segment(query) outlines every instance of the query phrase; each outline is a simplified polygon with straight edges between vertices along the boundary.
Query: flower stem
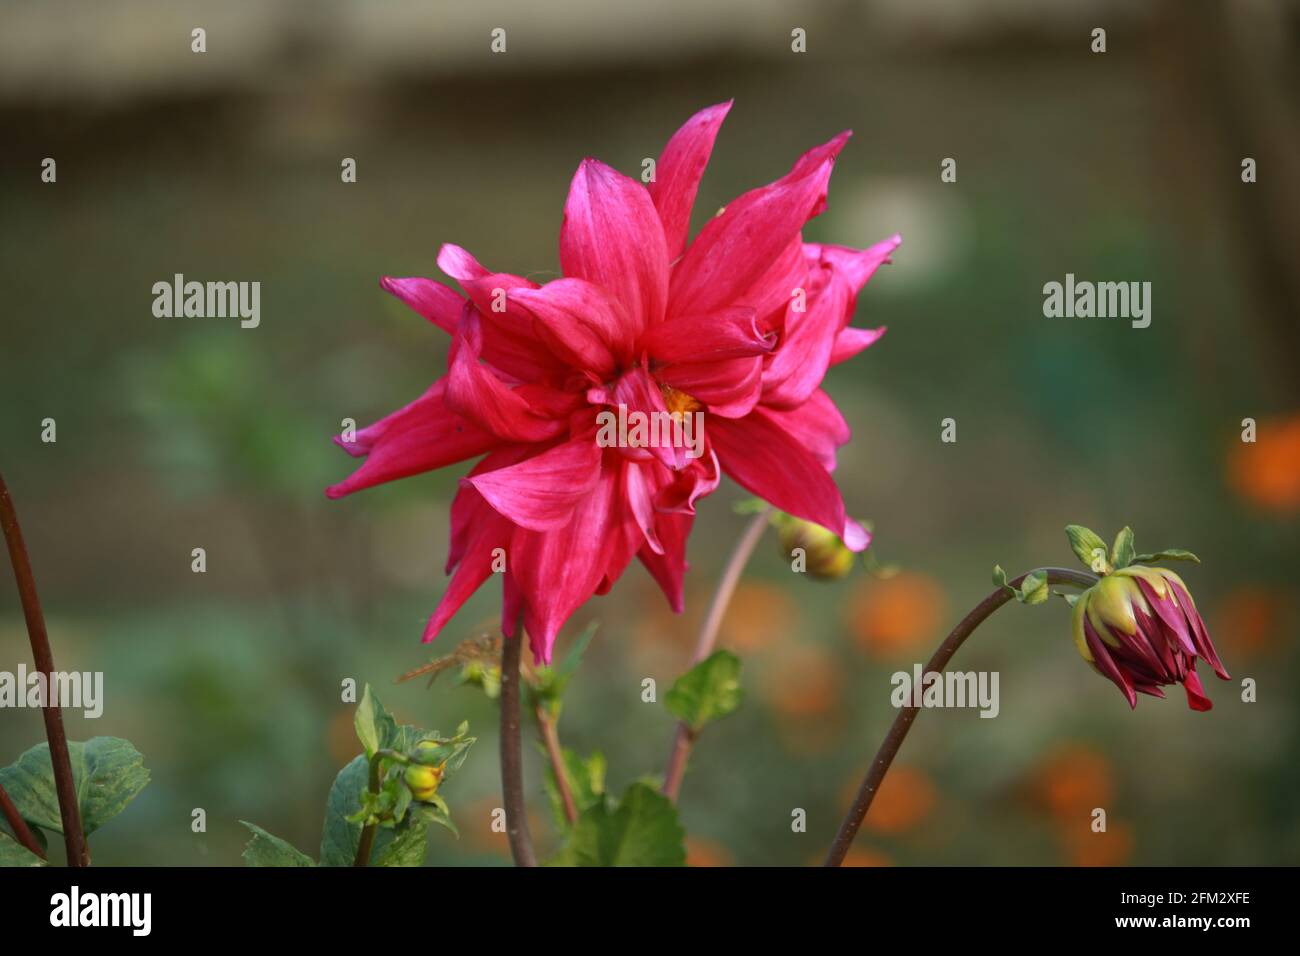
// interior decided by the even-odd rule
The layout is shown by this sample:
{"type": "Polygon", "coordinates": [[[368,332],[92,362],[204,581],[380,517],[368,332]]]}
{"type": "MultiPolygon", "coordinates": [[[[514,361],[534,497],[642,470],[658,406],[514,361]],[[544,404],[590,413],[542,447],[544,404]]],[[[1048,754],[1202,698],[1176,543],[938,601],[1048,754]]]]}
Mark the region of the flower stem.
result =
{"type": "Polygon", "coordinates": [[[0,784],[0,808],[19,842],[26,848],[42,860],[46,860],[46,854],[12,801],[4,787],[0,784]]]}
{"type": "MultiPolygon", "coordinates": [[[[853,804],[843,821],[825,859],[824,866],[838,866],[842,864],[882,782],[919,712],[919,706],[910,706],[901,709],[890,728],[862,782],[853,804]]],[[[999,588],[985,598],[959,622],[935,652],[925,667],[925,673],[941,673],[957,650],[977,627],[1013,597],[1007,589],[999,588]]],[[[1070,585],[1086,588],[1096,583],[1099,578],[1089,573],[1060,568],[1042,568],[1037,571],[1046,575],[1048,584],[1070,585]]],[[[1013,587],[1020,587],[1029,572],[1008,583],[1013,587]]]]}
{"type": "Polygon", "coordinates": [[[46,674],[51,693],[42,707],[64,837],[68,867],[89,866],[89,853],[83,830],[76,789],[62,715],[54,689],[57,685],[53,658],[27,549],[8,488],[0,474],[0,523],[7,543],[37,671],[46,674]]]}
{"type": "MultiPolygon", "coordinates": [[[[768,524],[773,509],[769,506],[755,515],[737,543],[729,559],[698,636],[690,664],[695,666],[711,654],[726,611],[748,561],[768,524]]],[[[675,732],[674,742],[667,766],[662,792],[672,802],[676,802],[692,746],[696,735],[685,722],[679,722],[675,732]]]]}
{"type": "MultiPolygon", "coordinates": [[[[364,824],[359,840],[356,854],[354,858],[353,867],[368,867],[378,826],[378,821],[364,824]]],[[[384,751],[378,751],[370,757],[369,766],[368,790],[371,794],[378,795],[380,788],[380,777],[381,759],[384,755],[384,751]]]]}
{"type": "Polygon", "coordinates": [[[520,706],[520,663],[524,632],[521,624],[516,627],[516,637],[503,637],[502,650],[500,702],[500,755],[502,782],[508,840],[516,867],[537,867],[527,820],[523,781],[520,706]]]}
{"type": "Polygon", "coordinates": [[[543,740],[562,801],[566,818],[571,826],[576,823],[578,815],[576,805],[566,771],[562,748],[559,740],[557,722],[547,711],[544,704],[538,703],[535,709],[535,715],[539,730],[543,740]]]}

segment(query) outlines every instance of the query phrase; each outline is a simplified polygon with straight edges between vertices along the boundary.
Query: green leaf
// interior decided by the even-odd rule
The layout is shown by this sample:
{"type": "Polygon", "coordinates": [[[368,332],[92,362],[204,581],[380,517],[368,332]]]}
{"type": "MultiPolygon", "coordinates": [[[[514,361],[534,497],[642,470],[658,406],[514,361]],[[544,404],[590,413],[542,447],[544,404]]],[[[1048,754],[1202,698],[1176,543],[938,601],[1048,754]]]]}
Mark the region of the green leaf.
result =
{"type": "Polygon", "coordinates": [[[720,650],[693,667],[676,681],[665,697],[666,708],[690,727],[697,734],[708,722],[732,714],[739,706],[744,697],[739,678],[741,666],[740,659],[730,651],[720,650]]]}
{"type": "Polygon", "coordinates": [[[391,830],[380,829],[376,836],[376,849],[372,855],[372,865],[386,867],[420,867],[423,863],[427,852],[428,840],[428,827],[424,820],[410,819],[407,823],[391,830]],[[392,837],[381,847],[379,837],[387,833],[392,837]]]}
{"type": "Polygon", "coordinates": [[[440,795],[435,794],[428,802],[420,805],[416,811],[427,822],[436,824],[447,829],[458,839],[460,835],[458,829],[451,818],[450,809],[440,795]]]}
{"type": "Polygon", "coordinates": [[[4,831],[0,829],[0,867],[35,867],[46,866],[45,862],[4,831]]]}
{"type": "MultiPolygon", "coordinates": [[[[361,822],[347,819],[359,812],[363,804],[361,795],[368,789],[369,763],[365,755],[358,755],[339,772],[329,792],[320,852],[320,865],[328,867],[351,866],[354,862],[362,828],[361,822]]],[[[379,828],[375,838],[371,861],[377,861],[384,856],[388,845],[400,839],[411,841],[393,852],[396,858],[404,860],[414,856],[411,846],[418,844],[421,848],[421,862],[426,846],[427,824],[408,815],[406,823],[394,828],[379,828]],[[412,830],[419,830],[418,835],[407,833],[412,830]]],[[[392,865],[419,865],[404,863],[393,863],[392,865]]]]}
{"type": "Polygon", "coordinates": [[[242,856],[247,866],[254,867],[314,867],[317,863],[286,841],[247,821],[239,821],[252,832],[252,837],[243,852],[242,856]]]}
{"type": "Polygon", "coordinates": [[[1133,563],[1151,564],[1156,562],[1168,560],[1188,561],[1200,564],[1200,559],[1192,552],[1182,549],[1168,549],[1154,553],[1137,555],[1132,559],[1133,563]]]}
{"type": "MultiPolygon", "coordinates": [[[[111,737],[95,737],[87,742],[69,742],[69,754],[84,832],[88,836],[123,810],[149,782],[149,773],[143,765],[143,757],[127,740],[111,737]]],[[[0,781],[23,817],[42,829],[63,833],[48,744],[42,743],[28,750],[13,764],[0,770],[0,781]]]]}
{"type": "MultiPolygon", "coordinates": [[[[602,753],[596,752],[585,760],[573,750],[564,747],[562,754],[565,773],[574,802],[576,811],[580,814],[603,799],[605,791],[606,760],[602,753]]],[[[544,783],[557,827],[561,832],[569,827],[562,796],[559,790],[554,769],[547,763],[544,783]]]]}
{"type": "Polygon", "coordinates": [[[1110,558],[1112,565],[1117,569],[1127,567],[1133,562],[1135,553],[1134,542],[1134,535],[1131,527],[1125,526],[1117,535],[1111,549],[1110,558]]]}
{"type": "Polygon", "coordinates": [[[397,726],[394,719],[383,706],[380,700],[372,691],[370,685],[366,684],[354,717],[354,723],[357,735],[368,758],[378,750],[389,746],[397,733],[397,726]]]}
{"type": "Polygon", "coordinates": [[[633,783],[625,792],[615,809],[606,797],[581,814],[560,854],[552,861],[553,865],[578,866],[681,866],[685,864],[684,832],[678,821],[676,811],[671,802],[659,792],[643,783],[633,783]]]}
{"type": "Polygon", "coordinates": [[[1033,571],[1026,575],[1017,597],[1023,603],[1027,605],[1036,605],[1046,602],[1050,594],[1047,582],[1047,575],[1039,571],[1033,571]]]}
{"type": "Polygon", "coordinates": [[[1085,527],[1077,525],[1066,525],[1066,532],[1072,549],[1081,562],[1095,573],[1105,574],[1113,570],[1108,559],[1108,550],[1104,542],[1096,533],[1085,527]]]}

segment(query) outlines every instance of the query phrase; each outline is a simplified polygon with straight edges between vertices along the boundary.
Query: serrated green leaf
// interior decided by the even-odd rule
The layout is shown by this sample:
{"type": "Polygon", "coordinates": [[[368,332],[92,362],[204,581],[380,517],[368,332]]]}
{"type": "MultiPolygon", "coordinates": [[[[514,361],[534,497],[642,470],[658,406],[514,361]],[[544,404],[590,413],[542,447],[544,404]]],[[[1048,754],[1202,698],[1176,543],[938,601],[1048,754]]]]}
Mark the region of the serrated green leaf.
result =
{"type": "MultiPolygon", "coordinates": [[[[149,782],[149,773],[143,764],[143,757],[127,740],[111,737],[96,737],[84,742],[69,742],[69,754],[84,832],[88,836],[123,810],[149,782]]],[[[23,817],[42,829],[63,833],[48,744],[42,743],[28,750],[13,764],[0,770],[0,781],[23,817]]]]}
{"type": "Polygon", "coordinates": [[[46,862],[30,851],[4,831],[0,829],[0,868],[9,867],[38,867],[45,866],[46,862]]]}
{"type": "Polygon", "coordinates": [[[681,866],[685,864],[684,833],[672,803],[655,789],[642,783],[634,783],[626,791],[616,807],[611,807],[608,798],[604,798],[584,811],[571,831],[564,848],[551,864],[569,866],[681,866]]]}
{"type": "Polygon", "coordinates": [[[1131,527],[1126,526],[1118,532],[1110,552],[1110,561],[1116,570],[1128,566],[1133,562],[1135,553],[1134,542],[1134,534],[1131,527]]]}
{"type": "Polygon", "coordinates": [[[1096,533],[1085,527],[1078,525],[1067,525],[1065,529],[1072,549],[1081,562],[1096,574],[1105,574],[1113,570],[1108,557],[1108,550],[1104,542],[1096,533]]]}
{"type": "Polygon", "coordinates": [[[1133,563],[1149,564],[1161,561],[1169,560],[1188,561],[1200,564],[1200,559],[1193,553],[1184,549],[1169,549],[1153,553],[1137,555],[1132,559],[1133,563]]]}
{"type": "Polygon", "coordinates": [[[286,841],[249,822],[243,820],[239,822],[251,831],[252,837],[241,855],[248,867],[313,867],[317,864],[308,856],[286,841]]]}
{"type": "Polygon", "coordinates": [[[413,815],[403,824],[390,830],[381,829],[376,836],[376,848],[372,855],[372,865],[384,867],[420,867],[424,862],[428,846],[428,827],[424,819],[418,819],[413,815]],[[379,837],[384,834],[390,834],[390,839],[381,847],[379,837]]]}
{"type": "MultiPolygon", "coordinates": [[[[565,747],[562,751],[564,768],[576,809],[579,814],[603,799],[605,791],[606,759],[601,752],[595,752],[586,760],[572,750],[565,747]]],[[[562,797],[558,788],[554,768],[547,763],[544,784],[557,828],[562,831],[569,826],[562,797]]]]}
{"type": "Polygon", "coordinates": [[[458,829],[452,820],[449,807],[439,795],[435,794],[426,804],[420,805],[417,811],[423,819],[428,822],[447,828],[458,840],[460,835],[458,829]]]}
{"type": "Polygon", "coordinates": [[[734,653],[720,649],[690,669],[676,681],[665,696],[665,706],[697,734],[708,722],[732,714],[742,703],[743,690],[740,684],[741,661],[734,653]]]}

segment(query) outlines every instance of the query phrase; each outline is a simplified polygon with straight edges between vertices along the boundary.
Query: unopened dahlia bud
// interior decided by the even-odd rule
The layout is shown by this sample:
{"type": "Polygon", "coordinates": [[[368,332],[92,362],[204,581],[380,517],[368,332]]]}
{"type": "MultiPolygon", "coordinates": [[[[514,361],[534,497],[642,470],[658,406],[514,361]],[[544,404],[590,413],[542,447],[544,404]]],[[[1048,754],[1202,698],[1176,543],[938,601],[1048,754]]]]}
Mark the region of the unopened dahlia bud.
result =
{"type": "Polygon", "coordinates": [[[853,567],[855,555],[836,534],[824,527],[786,514],[780,514],[773,519],[779,530],[780,545],[783,554],[795,562],[796,570],[804,571],[816,578],[829,580],[845,577],[853,567]]]}
{"type": "Polygon", "coordinates": [[[1205,711],[1213,707],[1194,668],[1198,657],[1206,662],[1222,680],[1230,678],[1217,654],[1203,622],[1181,577],[1167,569],[1132,565],[1115,570],[1079,596],[1073,611],[1073,636],[1081,655],[1101,674],[1114,682],[1135,708],[1137,692],[1164,698],[1161,686],[1182,683],[1192,710],[1205,711]]]}
{"type": "Polygon", "coordinates": [[[407,766],[404,775],[405,782],[410,789],[415,800],[420,801],[428,801],[435,795],[443,777],[443,766],[434,767],[412,764],[407,766]]]}

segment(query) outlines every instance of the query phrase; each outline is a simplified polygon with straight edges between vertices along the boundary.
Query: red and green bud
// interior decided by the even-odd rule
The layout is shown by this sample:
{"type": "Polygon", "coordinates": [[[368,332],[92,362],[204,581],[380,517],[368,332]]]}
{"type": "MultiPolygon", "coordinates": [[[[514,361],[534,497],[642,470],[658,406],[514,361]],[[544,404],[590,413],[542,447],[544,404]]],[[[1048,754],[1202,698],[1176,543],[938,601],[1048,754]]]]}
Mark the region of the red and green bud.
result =
{"type": "Polygon", "coordinates": [[[1214,648],[1203,621],[1182,579],[1174,572],[1161,568],[1132,565],[1112,571],[1078,597],[1073,610],[1073,636],[1080,653],[1098,672],[1116,684],[1135,708],[1137,692],[1164,698],[1163,685],[1183,684],[1191,709],[1205,712],[1213,707],[1194,668],[1198,658],[1206,662],[1222,680],[1230,678],[1214,648]]]}

